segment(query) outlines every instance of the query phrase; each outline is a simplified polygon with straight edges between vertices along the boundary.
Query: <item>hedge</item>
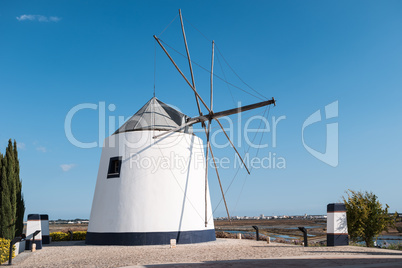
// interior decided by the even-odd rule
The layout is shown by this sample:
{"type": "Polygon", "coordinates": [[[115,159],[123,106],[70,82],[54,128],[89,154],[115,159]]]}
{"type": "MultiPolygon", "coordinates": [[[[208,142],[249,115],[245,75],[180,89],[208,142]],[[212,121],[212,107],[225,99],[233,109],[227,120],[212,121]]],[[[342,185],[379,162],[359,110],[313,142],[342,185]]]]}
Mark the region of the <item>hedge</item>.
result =
{"type": "Polygon", "coordinates": [[[50,233],[51,241],[68,241],[69,239],[69,235],[68,233],[60,232],[52,232],[54,233],[50,233]]]}
{"type": "MultiPolygon", "coordinates": [[[[1,264],[7,261],[9,257],[9,251],[10,243],[11,241],[7,239],[1,238],[0,239],[0,264],[1,264]]],[[[15,256],[15,244],[13,247],[13,259],[15,256]]]]}
{"type": "MultiPolygon", "coordinates": [[[[52,232],[54,233],[50,233],[50,238],[51,236],[52,241],[70,241],[70,233],[58,232],[52,232]]],[[[86,238],[86,231],[75,231],[77,232],[73,232],[73,239],[71,239],[77,241],[80,240],[85,240],[86,238]]]]}
{"type": "Polygon", "coordinates": [[[75,231],[77,232],[73,232],[73,240],[85,240],[86,238],[86,233],[88,232],[84,231],[75,231]]]}

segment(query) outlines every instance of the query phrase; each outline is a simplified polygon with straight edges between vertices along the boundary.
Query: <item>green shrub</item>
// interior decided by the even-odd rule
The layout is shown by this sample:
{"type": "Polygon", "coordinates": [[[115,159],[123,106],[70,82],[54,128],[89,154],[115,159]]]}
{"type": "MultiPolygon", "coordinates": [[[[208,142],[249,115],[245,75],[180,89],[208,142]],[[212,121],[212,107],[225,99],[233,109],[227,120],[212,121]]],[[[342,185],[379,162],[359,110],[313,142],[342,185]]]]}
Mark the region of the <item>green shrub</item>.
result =
{"type": "Polygon", "coordinates": [[[387,247],[387,249],[400,250],[402,250],[402,243],[392,243],[394,244],[389,244],[387,247]]]}
{"type": "MultiPolygon", "coordinates": [[[[52,241],[70,241],[70,235],[69,233],[59,232],[54,232],[49,234],[52,239],[52,241]]],[[[77,232],[73,232],[73,240],[79,241],[77,240],[85,240],[86,238],[86,231],[75,231],[77,232]]]]}
{"type": "MultiPolygon", "coordinates": [[[[0,264],[3,263],[8,260],[9,256],[9,249],[10,243],[11,241],[7,239],[1,238],[0,239],[0,264]]],[[[13,246],[13,259],[15,256],[15,246],[13,246]]]]}

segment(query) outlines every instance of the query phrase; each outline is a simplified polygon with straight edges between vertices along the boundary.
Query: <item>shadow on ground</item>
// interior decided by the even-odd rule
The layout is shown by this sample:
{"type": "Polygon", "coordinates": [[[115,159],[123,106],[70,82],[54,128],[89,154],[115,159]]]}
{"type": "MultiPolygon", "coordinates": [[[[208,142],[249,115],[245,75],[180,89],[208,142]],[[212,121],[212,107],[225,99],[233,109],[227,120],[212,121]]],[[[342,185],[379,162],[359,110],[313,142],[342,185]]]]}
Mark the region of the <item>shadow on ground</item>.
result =
{"type": "Polygon", "coordinates": [[[343,250],[337,251],[306,251],[306,250],[303,252],[312,254],[312,257],[314,257],[314,254],[324,254],[322,253],[331,254],[358,254],[359,256],[366,255],[373,255],[373,256],[377,255],[384,256],[402,256],[402,251],[400,251],[390,252],[389,250],[382,252],[377,251],[373,252],[365,251],[347,251],[349,250],[341,251],[343,250]]]}
{"type": "Polygon", "coordinates": [[[52,247],[69,246],[86,246],[85,241],[81,240],[83,241],[54,241],[49,244],[45,244],[41,246],[45,247],[52,247]]]}
{"type": "Polygon", "coordinates": [[[247,260],[219,261],[212,262],[194,263],[172,264],[150,265],[145,265],[141,267],[144,267],[219,267],[229,267],[233,268],[242,267],[340,267],[338,266],[347,267],[402,267],[402,258],[323,258],[321,259],[273,259],[259,260],[255,259],[247,260]]]}

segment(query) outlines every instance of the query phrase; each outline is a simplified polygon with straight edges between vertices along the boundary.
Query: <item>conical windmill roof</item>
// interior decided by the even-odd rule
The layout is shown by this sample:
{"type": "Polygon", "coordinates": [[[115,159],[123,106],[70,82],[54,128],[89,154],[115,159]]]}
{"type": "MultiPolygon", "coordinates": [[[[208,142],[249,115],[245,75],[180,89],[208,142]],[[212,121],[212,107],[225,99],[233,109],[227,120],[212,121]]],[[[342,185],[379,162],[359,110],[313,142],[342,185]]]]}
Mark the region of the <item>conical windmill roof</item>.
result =
{"type": "MultiPolygon", "coordinates": [[[[189,117],[166,104],[161,101],[155,97],[153,97],[114,133],[114,134],[132,131],[151,130],[160,130],[164,131],[173,129],[178,127],[185,123],[189,117]]],[[[192,126],[186,127],[177,132],[192,133],[192,126]]]]}

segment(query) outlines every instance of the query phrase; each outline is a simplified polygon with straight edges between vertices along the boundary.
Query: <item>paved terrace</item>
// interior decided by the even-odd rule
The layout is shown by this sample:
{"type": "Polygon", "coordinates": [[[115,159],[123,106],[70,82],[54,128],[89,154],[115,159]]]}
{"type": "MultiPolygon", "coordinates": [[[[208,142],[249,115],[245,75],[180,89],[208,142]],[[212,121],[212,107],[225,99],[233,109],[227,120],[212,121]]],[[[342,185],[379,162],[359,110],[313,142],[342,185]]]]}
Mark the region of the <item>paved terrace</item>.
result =
{"type": "Polygon", "coordinates": [[[352,267],[402,267],[402,251],[380,249],[349,246],[335,247],[306,247],[276,243],[268,244],[264,241],[228,239],[218,239],[214,242],[185,245],[179,245],[172,249],[168,245],[160,246],[88,246],[82,241],[54,242],[33,253],[27,251],[17,256],[13,261],[14,267],[161,267],[165,266],[174,267],[264,267],[268,266],[277,267],[333,267],[337,266],[352,267]]]}

